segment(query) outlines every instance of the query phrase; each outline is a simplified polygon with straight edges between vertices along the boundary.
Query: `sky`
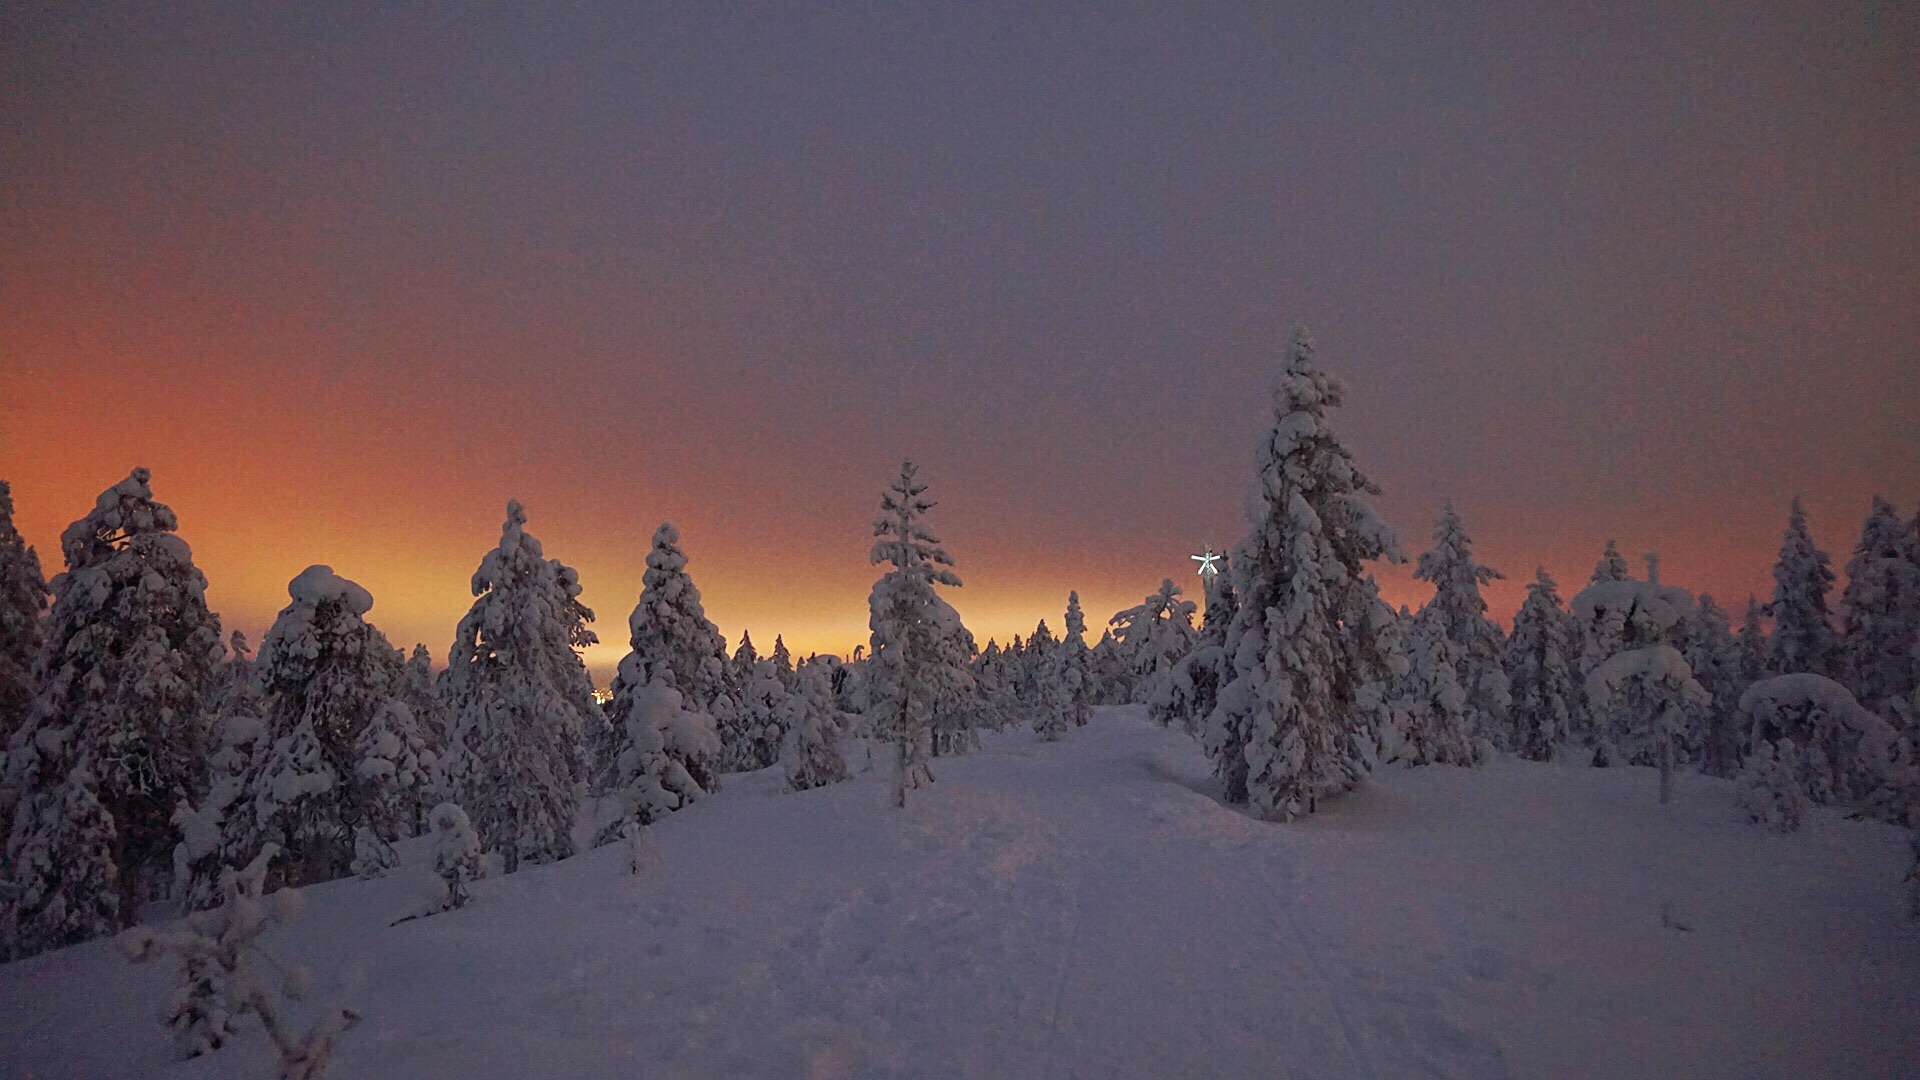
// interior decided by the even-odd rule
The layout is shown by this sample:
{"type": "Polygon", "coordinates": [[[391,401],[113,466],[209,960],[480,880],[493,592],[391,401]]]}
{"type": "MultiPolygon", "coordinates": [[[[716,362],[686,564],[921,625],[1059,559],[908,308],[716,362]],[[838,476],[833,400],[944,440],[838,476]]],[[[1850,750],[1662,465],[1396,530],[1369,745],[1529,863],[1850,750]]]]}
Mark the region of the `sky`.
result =
{"type": "MultiPolygon", "coordinates": [[[[842,653],[865,640],[871,518],[902,457],[920,464],[964,585],[951,598],[980,640],[1028,632],[1078,588],[1094,628],[1170,576],[1196,594],[1190,553],[1238,540],[1281,347],[1303,325],[1350,392],[1334,424],[1382,491],[1377,503],[1416,555],[1451,497],[1486,563],[1509,575],[1486,590],[1493,614],[1509,618],[1538,564],[1577,590],[1610,536],[1631,554],[1658,550],[1664,579],[1739,605],[1768,581],[1790,498],[1804,494],[1817,539],[1843,564],[1874,493],[1913,514],[1920,479],[1920,9],[1895,2],[1757,5],[1416,3],[799,5],[11,4],[0,7],[0,477],[13,482],[19,526],[54,571],[60,530],[138,464],[179,518],[223,618],[258,638],[303,567],[321,562],[368,587],[388,637],[444,653],[512,497],[551,556],[577,567],[604,642],[587,656],[602,681],[619,657],[653,528],[676,522],[710,615],[730,638],[842,653]]],[[[1387,598],[1416,606],[1431,592],[1403,567],[1381,568],[1387,598]]]]}

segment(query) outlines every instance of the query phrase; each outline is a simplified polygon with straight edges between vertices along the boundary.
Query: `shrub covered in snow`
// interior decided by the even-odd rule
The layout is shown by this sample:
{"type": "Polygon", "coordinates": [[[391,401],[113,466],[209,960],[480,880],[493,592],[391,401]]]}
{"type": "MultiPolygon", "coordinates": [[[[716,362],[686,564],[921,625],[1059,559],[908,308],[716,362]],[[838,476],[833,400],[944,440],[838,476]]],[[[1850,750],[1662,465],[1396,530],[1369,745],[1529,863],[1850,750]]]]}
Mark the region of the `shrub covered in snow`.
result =
{"type": "Polygon", "coordinates": [[[458,804],[443,801],[429,813],[429,823],[433,833],[434,870],[445,889],[437,907],[443,910],[463,907],[470,898],[465,886],[483,875],[482,851],[479,840],[466,813],[458,804]]]}
{"type": "Polygon", "coordinates": [[[797,670],[795,690],[787,699],[782,720],[785,737],[782,760],[788,790],[798,791],[837,783],[849,777],[848,765],[838,746],[840,719],[834,704],[829,675],[820,664],[806,663],[797,670]]]}
{"type": "Polygon", "coordinates": [[[1763,743],[1743,764],[1735,780],[1738,797],[1750,820],[1781,832],[1792,832],[1800,828],[1810,804],[1799,776],[1802,769],[1801,754],[1791,739],[1783,739],[1778,743],[1763,743]]]}
{"type": "Polygon", "coordinates": [[[1886,721],[1861,707],[1846,688],[1829,679],[1806,672],[1773,677],[1755,683],[1742,694],[1739,707],[1751,722],[1750,744],[1756,754],[1766,742],[1779,746],[1790,740],[1799,751],[1794,770],[1807,797],[1822,805],[1860,806],[1887,782],[1896,755],[1897,735],[1886,721]]]}
{"type": "Polygon", "coordinates": [[[359,1018],[345,1009],[330,1009],[306,1033],[295,1033],[282,1017],[280,1007],[264,980],[265,970],[280,975],[281,996],[296,1000],[304,996],[310,978],[304,968],[282,964],[264,951],[258,940],[269,927],[292,920],[300,910],[300,896],[292,889],[264,894],[268,863],[278,854],[270,844],[244,868],[227,870],[221,879],[222,902],[218,907],[188,916],[178,928],[158,931],[142,927],[128,932],[121,942],[128,957],[139,964],[172,954],[181,961],[176,991],[166,1021],[184,1055],[192,1057],[219,1049],[232,1039],[247,1016],[255,1016],[279,1051],[282,1080],[318,1080],[326,1072],[336,1039],[359,1018]]]}

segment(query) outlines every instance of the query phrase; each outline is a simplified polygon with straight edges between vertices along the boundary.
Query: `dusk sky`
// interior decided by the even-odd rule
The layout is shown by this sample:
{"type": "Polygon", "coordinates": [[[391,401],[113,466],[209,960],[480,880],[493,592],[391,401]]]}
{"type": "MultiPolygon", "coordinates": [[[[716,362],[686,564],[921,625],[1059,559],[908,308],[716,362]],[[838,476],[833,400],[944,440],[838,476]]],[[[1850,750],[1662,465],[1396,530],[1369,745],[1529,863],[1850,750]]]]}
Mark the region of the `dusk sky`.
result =
{"type": "MultiPolygon", "coordinates": [[[[871,518],[902,457],[920,462],[964,586],[951,597],[980,641],[1059,622],[1068,588],[1079,589],[1094,628],[1171,576],[1194,592],[1190,552],[1237,541],[1280,348],[1302,323],[1350,394],[1335,421],[1415,555],[1448,495],[1501,581],[1488,596],[1504,620],[1541,562],[1575,592],[1610,535],[1631,555],[1658,549],[1665,579],[1737,605],[1766,591],[1790,497],[1804,492],[1816,536],[1842,566],[1873,493],[1912,515],[1920,481],[1920,11],[1910,3],[1474,5],[1464,14],[1425,4],[725,6],[704,3],[505,6],[8,4],[0,8],[0,477],[13,482],[20,527],[53,574],[60,530],[136,464],[151,467],[227,623],[259,637],[302,567],[325,562],[373,592],[372,620],[403,648],[424,640],[443,663],[473,570],[517,497],[548,554],[578,568],[605,643],[588,656],[600,682],[622,651],[652,529],[678,524],[709,613],[730,638],[842,653],[865,641],[871,518]]],[[[1403,568],[1382,569],[1388,599],[1416,605],[1430,593],[1403,568]]]]}

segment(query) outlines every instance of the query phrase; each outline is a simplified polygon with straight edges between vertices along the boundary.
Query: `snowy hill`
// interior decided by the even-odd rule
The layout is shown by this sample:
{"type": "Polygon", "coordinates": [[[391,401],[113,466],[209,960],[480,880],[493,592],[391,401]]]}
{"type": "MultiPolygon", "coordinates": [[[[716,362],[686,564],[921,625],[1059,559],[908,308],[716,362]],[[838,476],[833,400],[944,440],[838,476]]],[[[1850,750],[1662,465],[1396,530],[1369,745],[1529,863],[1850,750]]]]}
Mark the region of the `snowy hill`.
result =
{"type": "MultiPolygon", "coordinates": [[[[776,770],[732,778],[723,792],[657,824],[638,878],[618,845],[476,885],[473,907],[390,926],[422,905],[429,883],[421,849],[386,879],[309,887],[307,911],[269,946],[316,969],[315,1002],[342,1000],[365,1018],[341,1040],[335,1078],[739,1077],[1891,1077],[1920,1075],[1920,934],[1900,919],[1905,836],[1893,828],[1817,810],[1801,833],[1781,836],[1743,823],[1729,783],[1685,775],[1674,804],[1658,806],[1653,770],[1566,768],[1501,759],[1481,770],[1385,767],[1359,792],[1301,823],[1264,824],[1219,804],[1199,749],[1129,709],[1107,709],[1059,743],[1039,744],[1030,733],[989,734],[984,752],[934,762],[938,782],[892,811],[884,770],[801,795],[779,793],[776,770]]],[[[180,1062],[156,1017],[169,994],[170,970],[129,965],[107,940],[0,966],[0,1074],[9,1077],[266,1077],[272,1062],[259,1032],[208,1058],[180,1062]]]]}

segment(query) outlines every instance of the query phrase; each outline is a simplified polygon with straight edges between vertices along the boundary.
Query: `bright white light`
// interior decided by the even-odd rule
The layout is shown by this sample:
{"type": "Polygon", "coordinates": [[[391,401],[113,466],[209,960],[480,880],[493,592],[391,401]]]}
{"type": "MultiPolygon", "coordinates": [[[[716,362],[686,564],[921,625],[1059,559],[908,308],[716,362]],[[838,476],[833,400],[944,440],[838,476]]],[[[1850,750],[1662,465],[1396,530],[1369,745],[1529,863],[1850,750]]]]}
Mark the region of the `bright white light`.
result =
{"type": "Polygon", "coordinates": [[[1217,565],[1222,556],[1214,552],[1209,546],[1203,553],[1190,556],[1192,560],[1199,563],[1198,574],[1203,577],[1217,576],[1220,571],[1217,565]]]}

